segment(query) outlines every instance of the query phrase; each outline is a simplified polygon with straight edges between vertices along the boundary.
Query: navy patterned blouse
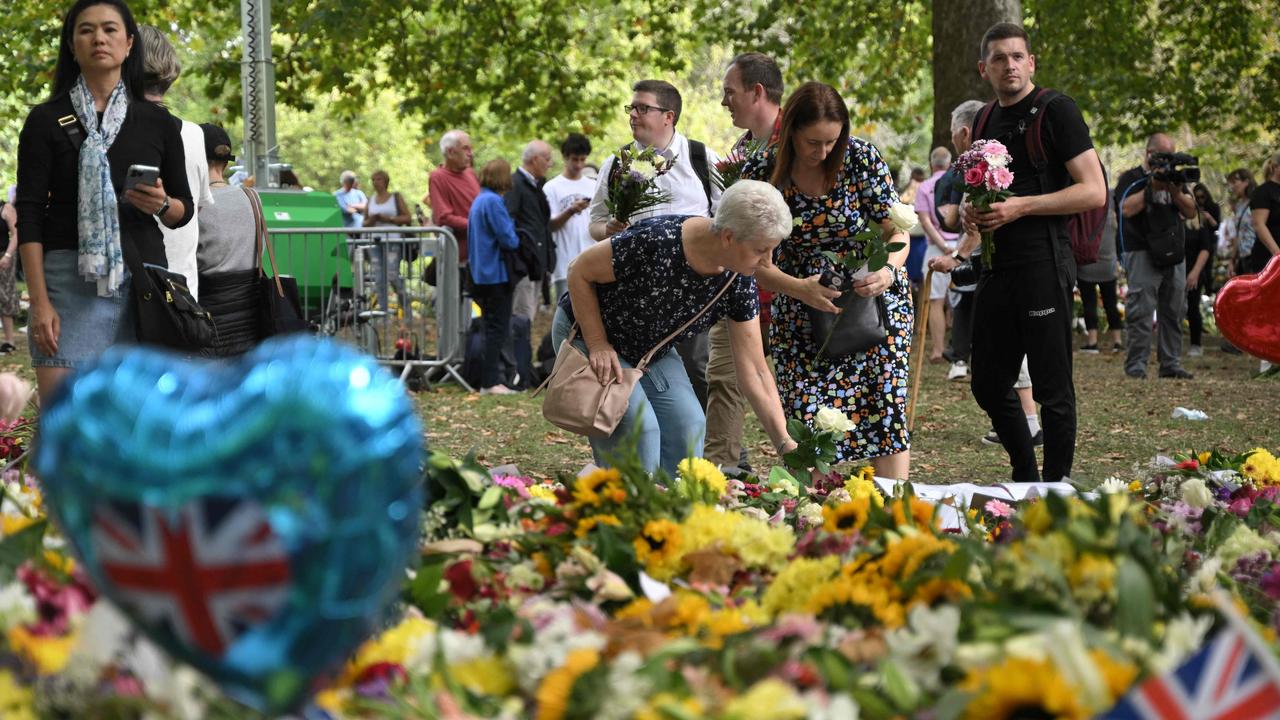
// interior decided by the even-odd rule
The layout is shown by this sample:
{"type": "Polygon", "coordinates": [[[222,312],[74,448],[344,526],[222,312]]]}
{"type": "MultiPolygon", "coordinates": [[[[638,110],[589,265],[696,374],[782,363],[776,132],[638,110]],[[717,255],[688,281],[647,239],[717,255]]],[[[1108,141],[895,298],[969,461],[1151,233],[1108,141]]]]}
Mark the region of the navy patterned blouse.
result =
{"type": "MultiPolygon", "coordinates": [[[[606,335],[621,358],[634,366],[656,344],[699,312],[731,278],[732,271],[710,276],[700,275],[691,268],[685,255],[682,240],[682,225],[690,216],[662,216],[642,220],[611,238],[613,271],[617,282],[596,285],[606,335]]],[[[759,311],[756,282],[753,277],[739,276],[714,306],[672,342],[662,347],[654,357],[654,361],[664,356],[675,342],[707,330],[723,316],[741,322],[755,319],[759,311]]],[[[561,307],[573,318],[570,298],[567,292],[560,300],[561,307]]]]}

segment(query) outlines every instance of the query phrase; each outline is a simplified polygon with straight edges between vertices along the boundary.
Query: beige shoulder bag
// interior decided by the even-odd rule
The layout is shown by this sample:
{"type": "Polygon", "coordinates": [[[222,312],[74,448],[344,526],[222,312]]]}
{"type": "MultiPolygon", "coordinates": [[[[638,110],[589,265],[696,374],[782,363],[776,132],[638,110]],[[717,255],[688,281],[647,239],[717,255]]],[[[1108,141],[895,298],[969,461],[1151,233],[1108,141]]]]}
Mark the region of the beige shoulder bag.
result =
{"type": "Polygon", "coordinates": [[[633,390],[655,353],[695,322],[713,306],[733,284],[739,276],[736,272],[705,307],[678,329],[659,342],[644,356],[636,367],[622,369],[623,381],[611,377],[606,384],[601,384],[590,366],[589,357],[572,343],[579,329],[576,322],[568,337],[561,343],[551,375],[534,394],[546,391],[542,409],[544,417],[556,426],[576,434],[600,438],[608,437],[615,431],[625,413],[633,390]]]}

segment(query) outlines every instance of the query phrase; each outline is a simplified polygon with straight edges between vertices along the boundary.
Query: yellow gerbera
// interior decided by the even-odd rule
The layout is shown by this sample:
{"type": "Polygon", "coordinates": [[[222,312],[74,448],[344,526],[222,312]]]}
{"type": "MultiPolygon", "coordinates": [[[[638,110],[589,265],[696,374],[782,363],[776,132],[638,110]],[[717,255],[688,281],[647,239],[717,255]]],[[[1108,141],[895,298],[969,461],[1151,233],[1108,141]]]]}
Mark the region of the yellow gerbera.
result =
{"type": "Polygon", "coordinates": [[[950,541],[922,533],[914,533],[902,537],[890,543],[880,564],[881,570],[888,577],[905,580],[915,573],[930,556],[942,552],[952,552],[956,546],[950,541]]]}
{"type": "Polygon", "coordinates": [[[908,504],[913,524],[920,527],[931,527],[934,519],[935,505],[912,495],[910,498],[897,498],[892,501],[892,512],[896,526],[908,525],[907,508],[908,504]]]}
{"type": "Polygon", "coordinates": [[[1026,717],[1049,717],[1073,720],[1086,720],[1091,714],[1081,704],[1075,691],[1050,662],[1013,658],[1008,658],[995,666],[971,672],[962,684],[962,689],[975,694],[965,711],[966,720],[1009,720],[1026,717]]]}
{"type": "Polygon", "coordinates": [[[570,697],[575,683],[580,677],[593,669],[599,664],[600,654],[596,649],[582,648],[571,651],[568,655],[564,665],[548,673],[542,681],[535,695],[537,706],[536,720],[560,720],[566,714],[570,697]]]}

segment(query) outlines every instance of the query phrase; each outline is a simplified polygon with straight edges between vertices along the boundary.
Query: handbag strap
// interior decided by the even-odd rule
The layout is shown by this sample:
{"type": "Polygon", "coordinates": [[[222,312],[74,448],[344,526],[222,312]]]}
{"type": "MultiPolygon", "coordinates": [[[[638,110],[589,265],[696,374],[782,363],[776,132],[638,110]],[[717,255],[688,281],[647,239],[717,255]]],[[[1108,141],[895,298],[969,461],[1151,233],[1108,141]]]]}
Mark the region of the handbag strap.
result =
{"type": "MultiPolygon", "coordinates": [[[[679,328],[655,345],[641,360],[634,368],[643,372],[657,351],[693,324],[713,306],[733,284],[740,275],[735,272],[725,284],[707,304],[702,309],[679,328]]],[[[575,320],[564,343],[571,344],[579,332],[579,325],[575,320]]],[[[533,397],[537,396],[550,382],[554,373],[553,371],[533,393],[533,397]]]]}
{"type": "Polygon", "coordinates": [[[643,371],[647,366],[656,352],[668,343],[672,341],[711,309],[740,276],[736,271],[710,301],[695,315],[676,330],[655,345],[641,360],[636,368],[643,371]]]}
{"type": "Polygon", "coordinates": [[[247,195],[254,215],[255,227],[255,252],[259,279],[263,276],[262,252],[265,245],[269,259],[273,278],[278,294],[282,298],[286,296],[279,278],[273,244],[270,239],[266,226],[264,213],[259,195],[255,189],[240,185],[241,189],[247,195]]]}

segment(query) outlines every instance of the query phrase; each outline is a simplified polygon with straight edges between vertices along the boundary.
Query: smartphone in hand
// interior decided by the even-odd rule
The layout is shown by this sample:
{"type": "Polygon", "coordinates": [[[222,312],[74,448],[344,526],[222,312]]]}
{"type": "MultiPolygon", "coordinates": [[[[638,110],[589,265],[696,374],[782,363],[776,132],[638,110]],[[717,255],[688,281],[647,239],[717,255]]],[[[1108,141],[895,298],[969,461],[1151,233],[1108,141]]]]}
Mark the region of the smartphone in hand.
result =
{"type": "Polygon", "coordinates": [[[129,167],[126,174],[124,185],[124,190],[136,189],[137,185],[156,185],[159,177],[159,168],[153,166],[134,164],[129,167]]]}

